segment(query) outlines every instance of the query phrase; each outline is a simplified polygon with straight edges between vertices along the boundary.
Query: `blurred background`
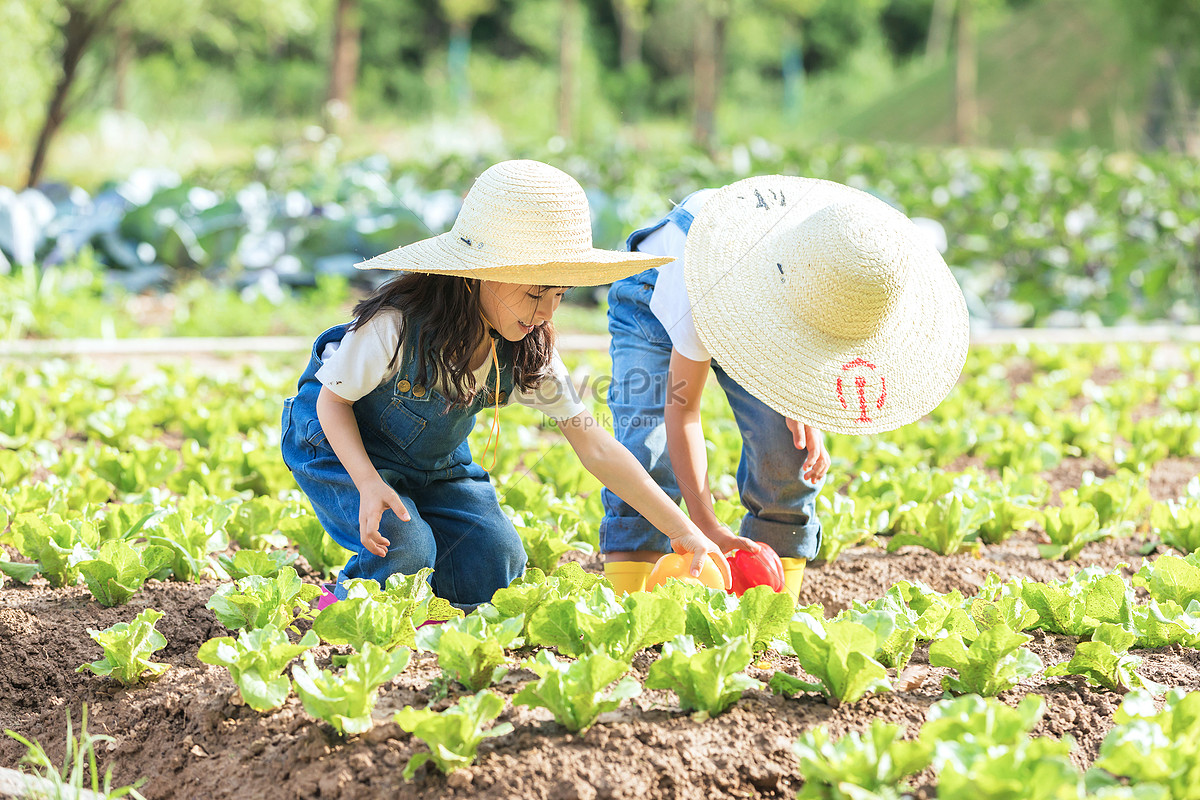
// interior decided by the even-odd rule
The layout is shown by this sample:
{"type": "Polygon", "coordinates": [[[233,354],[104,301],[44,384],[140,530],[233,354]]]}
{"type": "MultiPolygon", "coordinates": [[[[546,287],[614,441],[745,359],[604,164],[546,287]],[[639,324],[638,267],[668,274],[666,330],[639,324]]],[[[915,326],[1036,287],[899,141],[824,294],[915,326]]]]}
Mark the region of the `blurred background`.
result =
{"type": "MultiPolygon", "coordinates": [[[[448,228],[473,177],[499,159],[531,156],[572,173],[589,192],[597,246],[620,248],[626,234],[693,190],[755,174],[786,173],[835,180],[872,191],[928,225],[964,288],[976,328],[1200,322],[1200,0],[531,0],[0,0],[0,193],[0,339],[169,335],[315,334],[379,279],[353,270],[357,261],[448,228]]],[[[603,331],[602,292],[579,291],[561,317],[569,330],[603,331]]]]}

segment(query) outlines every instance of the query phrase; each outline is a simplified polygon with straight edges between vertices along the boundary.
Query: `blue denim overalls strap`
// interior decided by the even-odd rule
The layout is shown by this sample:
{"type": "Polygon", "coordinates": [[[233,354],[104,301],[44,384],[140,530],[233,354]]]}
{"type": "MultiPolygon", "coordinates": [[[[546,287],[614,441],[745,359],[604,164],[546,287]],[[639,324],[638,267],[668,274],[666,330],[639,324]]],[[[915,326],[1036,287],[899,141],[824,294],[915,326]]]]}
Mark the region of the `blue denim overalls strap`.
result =
{"type": "Polygon", "coordinates": [[[650,226],[636,230],[627,237],[625,250],[631,252],[635,252],[642,241],[649,235],[669,222],[673,222],[682,230],[685,235],[690,231],[690,227],[694,220],[694,216],[684,207],[690,198],[702,190],[690,194],[680,203],[676,205],[662,218],[650,226]]]}
{"type": "MultiPolygon", "coordinates": [[[[669,460],[663,412],[669,388],[667,382],[672,346],[669,334],[649,306],[660,271],[654,268],[613,283],[608,295],[608,325],[611,338],[612,379],[607,397],[616,439],[631,451],[663,491],[677,503],[684,499],[669,460]]],[[[714,361],[712,368],[727,398],[743,440],[736,476],[740,499],[747,510],[739,528],[742,536],[769,544],[782,557],[814,558],[820,550],[821,530],[814,503],[823,482],[814,484],[803,479],[803,463],[807,452],[795,448],[782,416],[749,393],[714,361]]],[[[669,540],[617,495],[604,488],[602,495],[605,514],[600,527],[601,552],[644,551],[670,552],[669,540]]],[[[684,208],[687,198],[652,225],[633,232],[627,239],[627,249],[636,251],[647,236],[672,221],[687,235],[694,216],[684,208]]]]}
{"type": "MultiPolygon", "coordinates": [[[[495,370],[467,407],[456,407],[439,392],[421,381],[413,340],[403,341],[401,370],[352,405],[365,448],[380,477],[395,489],[411,518],[407,521],[386,510],[379,521],[379,532],[389,542],[387,556],[377,556],[360,545],[358,490],[326,439],[315,411],[321,384],[316,378],[326,344],[343,339],[347,326],[341,324],[324,332],[316,341],[295,395],[284,402],[281,449],[285,461],[328,535],[353,554],[341,571],[334,593],[340,600],[346,597],[345,580],[368,577],[383,586],[392,574],[414,574],[425,566],[435,569],[431,581],[435,593],[467,611],[486,601],[523,572],[527,558],[519,536],[502,509],[486,472],[472,460],[467,440],[478,412],[495,402],[495,370]]],[[[502,340],[496,344],[500,368],[499,401],[503,406],[512,394],[513,345],[502,340]]]]}
{"type": "MultiPolygon", "coordinates": [[[[407,333],[401,345],[402,365],[396,373],[352,405],[366,451],[377,468],[397,472],[418,483],[433,479],[453,477],[473,463],[467,438],[475,423],[476,413],[495,402],[495,370],[489,370],[487,381],[467,407],[457,406],[422,379],[416,354],[416,333],[407,333]]],[[[338,325],[324,332],[315,342],[309,364],[299,382],[297,395],[291,411],[293,425],[304,424],[306,438],[317,445],[325,439],[316,414],[316,398],[322,386],[315,376],[322,363],[321,355],[328,344],[343,339],[348,325],[338,325]]],[[[500,405],[506,404],[512,392],[512,344],[501,339],[497,344],[497,354],[500,364],[500,405]]]]}

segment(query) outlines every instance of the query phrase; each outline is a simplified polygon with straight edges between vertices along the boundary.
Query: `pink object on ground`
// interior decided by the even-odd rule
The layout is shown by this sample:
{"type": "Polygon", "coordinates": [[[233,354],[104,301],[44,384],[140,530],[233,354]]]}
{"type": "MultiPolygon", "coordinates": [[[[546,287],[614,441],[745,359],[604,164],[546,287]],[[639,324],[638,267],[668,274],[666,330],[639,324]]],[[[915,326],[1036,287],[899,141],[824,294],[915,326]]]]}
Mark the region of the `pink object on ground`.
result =
{"type": "Polygon", "coordinates": [[[427,620],[415,627],[419,629],[429,625],[444,624],[448,620],[427,620]]]}
{"type": "Polygon", "coordinates": [[[318,612],[322,610],[333,603],[339,600],[330,590],[331,584],[321,584],[322,591],[322,595],[317,599],[315,608],[318,612]]]}

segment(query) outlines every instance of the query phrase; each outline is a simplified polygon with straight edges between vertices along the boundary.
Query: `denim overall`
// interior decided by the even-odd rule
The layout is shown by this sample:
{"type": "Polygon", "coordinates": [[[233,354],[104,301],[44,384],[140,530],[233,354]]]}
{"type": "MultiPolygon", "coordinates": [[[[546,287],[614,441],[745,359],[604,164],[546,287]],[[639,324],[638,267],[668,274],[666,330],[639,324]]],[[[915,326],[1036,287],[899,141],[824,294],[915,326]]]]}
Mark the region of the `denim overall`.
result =
{"type": "MultiPolygon", "coordinates": [[[[474,463],[466,440],[478,412],[494,403],[495,373],[467,408],[455,407],[439,392],[418,382],[418,361],[412,340],[405,338],[403,366],[398,373],[352,405],[366,452],[383,479],[396,490],[411,518],[407,523],[385,509],[378,530],[389,543],[387,557],[376,556],[361,545],[359,531],[359,492],[326,439],[316,413],[316,400],[323,385],[315,378],[326,344],[343,339],[347,325],[338,325],[324,332],[315,342],[309,364],[299,381],[297,394],[285,401],[282,416],[282,457],[311,503],[324,530],[340,545],[354,554],[340,573],[334,595],[345,599],[345,580],[370,577],[383,586],[390,574],[414,574],[423,567],[433,567],[432,587],[437,595],[466,610],[485,602],[523,572],[527,559],[521,540],[500,505],[486,470],[474,463]]],[[[500,368],[500,401],[503,405],[512,391],[511,346],[503,340],[496,342],[500,368]]]]}
{"type": "MultiPolygon", "coordinates": [[[[747,511],[738,534],[771,546],[782,557],[814,559],[820,549],[821,529],[814,503],[824,481],[814,484],[802,477],[806,451],[796,449],[784,417],[750,394],[714,361],[712,367],[727,397],[743,440],[736,478],[741,500],[747,511]]],[[[633,453],[666,494],[678,504],[682,495],[670,464],[665,432],[664,411],[672,343],[666,330],[649,306],[659,271],[655,267],[612,284],[608,296],[608,320],[613,376],[607,399],[617,439],[633,453]]],[[[605,514],[599,531],[602,552],[643,550],[670,552],[669,539],[607,488],[602,495],[605,514]]],[[[627,249],[634,252],[647,236],[671,221],[687,234],[694,218],[680,203],[654,225],[633,232],[627,240],[627,249]]]]}

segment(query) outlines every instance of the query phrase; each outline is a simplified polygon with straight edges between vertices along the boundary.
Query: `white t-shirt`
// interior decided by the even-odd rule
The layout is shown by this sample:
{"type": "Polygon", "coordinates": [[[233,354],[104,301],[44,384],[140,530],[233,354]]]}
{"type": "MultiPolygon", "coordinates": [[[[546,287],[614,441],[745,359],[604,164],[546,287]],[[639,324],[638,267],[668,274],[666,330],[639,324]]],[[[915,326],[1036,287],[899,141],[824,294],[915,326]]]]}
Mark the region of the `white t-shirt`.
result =
{"type": "MultiPolygon", "coordinates": [[[[403,354],[398,355],[393,369],[388,370],[388,364],[399,344],[402,326],[402,316],[398,310],[384,309],[359,329],[347,332],[341,341],[328,343],[321,356],[323,363],[316,373],[316,379],[345,400],[358,401],[397,373],[402,366],[403,354]]],[[[539,410],[556,421],[567,421],[585,410],[560,356],[555,349],[549,371],[540,384],[531,391],[515,391],[511,399],[518,404],[539,410]]],[[[477,386],[485,386],[490,374],[496,370],[490,354],[483,365],[473,373],[477,386]]],[[[444,382],[434,387],[441,394],[448,396],[444,382]]]]}
{"type": "MultiPolygon", "coordinates": [[[[684,255],[686,235],[674,222],[669,222],[647,236],[637,247],[639,252],[671,257],[676,260],[660,267],[649,307],[668,333],[674,349],[686,358],[696,361],[708,361],[712,356],[698,336],[684,278],[684,255]]],[[[698,192],[686,200],[682,207],[694,216],[716,190],[706,189],[698,192]]]]}

